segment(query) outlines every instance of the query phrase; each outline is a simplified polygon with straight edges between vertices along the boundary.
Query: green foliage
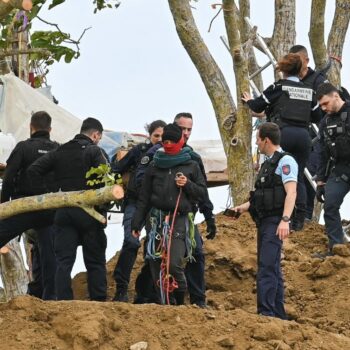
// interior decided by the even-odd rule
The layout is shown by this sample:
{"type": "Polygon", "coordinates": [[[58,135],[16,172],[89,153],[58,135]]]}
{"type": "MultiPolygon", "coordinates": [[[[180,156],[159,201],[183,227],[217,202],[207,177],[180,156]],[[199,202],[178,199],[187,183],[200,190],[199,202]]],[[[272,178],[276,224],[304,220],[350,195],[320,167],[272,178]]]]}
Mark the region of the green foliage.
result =
{"type": "Polygon", "coordinates": [[[116,173],[116,175],[112,173],[110,165],[106,164],[101,164],[96,168],[92,167],[86,174],[87,183],[88,186],[93,186],[99,184],[103,184],[106,186],[111,186],[115,184],[123,185],[122,184],[122,179],[120,175],[116,173]]]}
{"type": "MultiPolygon", "coordinates": [[[[68,33],[61,31],[58,25],[49,23],[43,20],[46,24],[56,27],[58,31],[38,31],[31,34],[30,42],[32,47],[46,50],[50,54],[44,53],[40,54],[36,53],[30,55],[30,60],[47,66],[52,65],[55,61],[59,62],[63,58],[66,63],[70,63],[74,58],[76,59],[80,56],[79,47],[80,40],[85,32],[85,31],[77,41],[72,39],[68,33]]],[[[22,21],[18,21],[14,20],[18,10],[15,9],[3,18],[0,18],[0,49],[5,50],[10,48],[10,33],[17,30],[22,25],[22,21]]],[[[36,18],[45,4],[50,10],[55,8],[56,6],[64,4],[67,0],[33,0],[33,6],[32,10],[26,13],[29,23],[27,29],[30,29],[32,20],[36,18]]],[[[120,4],[120,0],[92,0],[94,7],[94,13],[102,10],[106,8],[117,8],[120,4]]],[[[45,75],[48,71],[44,66],[43,70],[46,70],[45,75]]]]}
{"type": "Polygon", "coordinates": [[[65,0],[52,0],[52,2],[49,6],[49,9],[51,9],[58,5],[59,5],[65,2],[65,0]]]}
{"type": "MultiPolygon", "coordinates": [[[[55,61],[59,62],[63,56],[66,63],[70,63],[73,58],[78,58],[81,53],[61,44],[70,39],[70,35],[66,33],[59,31],[37,31],[32,34],[31,39],[31,46],[34,48],[42,48],[48,50],[51,54],[49,58],[47,56],[46,65],[51,65],[55,61]]],[[[45,58],[38,55],[33,57],[36,59],[45,58]]]]}
{"type": "Polygon", "coordinates": [[[98,11],[100,11],[106,8],[108,8],[112,9],[113,7],[118,8],[120,5],[120,1],[118,0],[93,0],[93,4],[96,5],[94,12],[95,13],[98,11]]]}

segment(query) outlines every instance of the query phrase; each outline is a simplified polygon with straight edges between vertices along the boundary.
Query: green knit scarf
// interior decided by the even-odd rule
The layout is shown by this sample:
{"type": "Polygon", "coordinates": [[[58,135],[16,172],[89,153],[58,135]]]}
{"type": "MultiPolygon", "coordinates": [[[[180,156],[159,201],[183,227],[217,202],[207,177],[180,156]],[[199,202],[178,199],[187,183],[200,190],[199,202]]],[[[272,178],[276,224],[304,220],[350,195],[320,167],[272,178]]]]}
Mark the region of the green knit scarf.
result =
{"type": "Polygon", "coordinates": [[[168,169],[166,168],[171,168],[178,165],[186,163],[191,160],[195,158],[196,153],[191,150],[190,148],[185,146],[178,154],[174,155],[172,155],[166,154],[162,148],[158,150],[155,154],[153,159],[156,167],[163,168],[168,169]]]}

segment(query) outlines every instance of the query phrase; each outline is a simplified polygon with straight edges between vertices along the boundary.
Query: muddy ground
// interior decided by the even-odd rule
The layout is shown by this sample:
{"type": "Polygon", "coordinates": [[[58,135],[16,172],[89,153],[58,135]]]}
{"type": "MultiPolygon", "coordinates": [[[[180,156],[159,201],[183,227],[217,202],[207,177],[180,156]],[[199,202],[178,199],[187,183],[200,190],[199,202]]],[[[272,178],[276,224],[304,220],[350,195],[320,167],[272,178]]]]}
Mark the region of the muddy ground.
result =
{"type": "MultiPolygon", "coordinates": [[[[75,297],[81,300],[69,302],[45,302],[26,296],[0,304],[0,349],[34,349],[77,350],[96,349],[107,350],[118,349],[125,350],[139,342],[146,342],[149,350],[215,349],[256,350],[262,349],[283,350],[291,349],[298,350],[338,350],[350,349],[350,248],[346,246],[339,246],[336,255],[323,261],[311,258],[312,252],[325,250],[327,240],[322,226],[312,223],[308,224],[302,232],[293,233],[285,244],[283,266],[286,288],[286,310],[293,320],[285,321],[256,315],[255,277],[256,273],[256,229],[248,216],[244,215],[237,222],[217,215],[218,233],[215,240],[205,242],[208,309],[187,305],[179,307],[110,302],[102,303],[86,301],[86,274],[81,272],[74,280],[75,297]]],[[[108,264],[109,297],[113,296],[115,288],[112,277],[116,256],[108,264]]],[[[142,262],[141,253],[133,273],[131,287],[142,262]]],[[[133,300],[133,291],[130,287],[129,300],[133,300]]],[[[146,349],[145,345],[140,344],[134,349],[146,349]]]]}

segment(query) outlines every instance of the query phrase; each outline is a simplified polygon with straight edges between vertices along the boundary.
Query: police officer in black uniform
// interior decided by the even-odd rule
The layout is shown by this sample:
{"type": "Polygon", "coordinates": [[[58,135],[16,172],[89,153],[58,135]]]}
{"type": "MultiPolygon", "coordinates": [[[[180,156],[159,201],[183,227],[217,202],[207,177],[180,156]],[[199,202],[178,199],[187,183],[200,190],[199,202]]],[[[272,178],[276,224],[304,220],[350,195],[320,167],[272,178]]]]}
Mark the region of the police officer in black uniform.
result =
{"type": "Polygon", "coordinates": [[[315,254],[316,257],[324,258],[329,255],[332,255],[332,249],[334,245],[343,243],[343,232],[339,210],[344,198],[350,189],[350,102],[343,101],[336,87],[329,83],[326,83],[319,86],[317,90],[317,97],[320,106],[327,114],[321,122],[319,131],[321,151],[320,155],[321,161],[317,171],[317,187],[316,196],[319,201],[324,201],[324,216],[326,232],[328,236],[329,240],[328,252],[321,254],[315,254]]]}
{"type": "MultiPolygon", "coordinates": [[[[296,45],[291,47],[289,51],[291,53],[295,53],[300,55],[302,62],[302,68],[299,75],[301,82],[305,84],[307,87],[312,88],[316,94],[317,87],[321,84],[328,82],[325,70],[318,70],[316,71],[309,67],[308,66],[309,62],[308,51],[304,46],[300,45],[296,45]]],[[[307,162],[307,168],[312,176],[316,175],[317,167],[320,162],[319,155],[320,154],[319,147],[320,149],[317,133],[310,127],[310,136],[312,140],[312,144],[311,151],[309,158],[307,162]]],[[[310,183],[308,179],[304,175],[304,182],[305,182],[307,198],[306,203],[306,218],[311,220],[313,216],[315,193],[314,187],[310,183]]],[[[313,113],[319,113],[319,120],[321,120],[325,113],[318,107],[313,113]]]]}
{"type": "Polygon", "coordinates": [[[258,113],[265,111],[268,120],[277,123],[281,130],[281,146],[283,150],[292,154],[297,162],[299,167],[296,208],[292,221],[292,230],[301,230],[304,224],[306,209],[306,192],[303,172],[310,154],[311,148],[311,139],[309,133],[309,128],[310,122],[319,122],[320,117],[320,113],[312,113],[312,109],[316,106],[313,90],[305,86],[300,80],[298,76],[302,66],[301,57],[297,54],[288,54],[281,59],[278,63],[279,70],[283,73],[284,79],[278,81],[266,89],[259,98],[252,99],[248,93],[243,93],[243,101],[247,102],[249,108],[258,113]]]}
{"type": "MultiPolygon", "coordinates": [[[[56,266],[55,258],[53,248],[52,231],[53,217],[54,211],[42,211],[44,212],[29,213],[18,215],[5,220],[0,220],[0,246],[6,244],[11,238],[15,237],[28,229],[36,228],[38,232],[36,241],[34,243],[33,255],[34,269],[39,273],[34,273],[33,280],[28,287],[28,293],[46,300],[55,299],[55,291],[54,278],[56,266]]],[[[18,143],[7,161],[7,165],[4,176],[1,197],[1,203],[7,202],[11,199],[15,199],[33,195],[34,193],[27,170],[30,165],[39,158],[58,147],[58,143],[50,140],[51,122],[51,117],[46,111],[40,111],[32,114],[30,125],[30,138],[24,141],[18,143]]],[[[57,190],[52,173],[46,176],[43,181],[48,191],[53,191],[57,190]]]]}
{"type": "MultiPolygon", "coordinates": [[[[56,226],[54,241],[54,248],[57,260],[56,281],[57,300],[70,300],[74,298],[71,286],[71,273],[76,257],[76,252],[78,245],[82,245],[84,262],[87,270],[87,280],[90,299],[97,301],[105,301],[107,294],[106,265],[105,253],[107,242],[103,225],[80,208],[61,208],[56,210],[54,222],[56,226]]],[[[61,191],[73,191],[89,189],[85,176],[91,167],[97,167],[108,162],[105,152],[97,146],[102,136],[103,129],[102,125],[97,119],[88,118],[83,121],[80,133],[53,152],[47,154],[36,161],[29,167],[28,172],[34,179],[38,179],[52,170],[61,191]]],[[[35,188],[41,189],[40,181],[35,181],[35,188]]],[[[101,214],[105,214],[102,210],[101,214]]]]}
{"type": "Polygon", "coordinates": [[[113,301],[128,302],[128,288],[131,272],[135,262],[140,245],[140,241],[132,235],[131,228],[131,221],[136,209],[136,204],[138,195],[138,191],[136,186],[135,171],[137,166],[148,150],[155,144],[161,140],[163,129],[166,124],[163,120],[157,120],[146,126],[150,137],[143,143],[139,144],[134,147],[119,161],[114,164],[113,171],[120,174],[129,173],[129,177],[126,194],[124,200],[124,214],[123,218],[124,234],[124,240],[114,272],[114,278],[116,282],[116,293],[113,301]]]}
{"type": "Polygon", "coordinates": [[[258,251],[257,294],[257,310],[259,314],[286,319],[284,307],[284,294],[283,279],[280,265],[282,242],[289,234],[289,221],[295,205],[298,170],[297,163],[291,155],[281,152],[280,145],[280,131],[278,126],[273,123],[267,122],[260,125],[256,137],[256,143],[261,153],[267,156],[267,160],[263,163],[256,180],[255,191],[251,193],[250,201],[234,208],[235,212],[240,214],[249,211],[258,228],[258,251]]]}

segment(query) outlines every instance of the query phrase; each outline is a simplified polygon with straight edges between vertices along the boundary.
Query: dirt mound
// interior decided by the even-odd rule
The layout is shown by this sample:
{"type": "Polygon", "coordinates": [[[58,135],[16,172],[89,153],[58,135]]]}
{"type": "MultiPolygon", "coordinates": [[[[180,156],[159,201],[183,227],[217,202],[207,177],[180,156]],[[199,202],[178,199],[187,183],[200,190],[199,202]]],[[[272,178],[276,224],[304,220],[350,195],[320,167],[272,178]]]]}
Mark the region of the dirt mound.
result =
{"type": "MultiPolygon", "coordinates": [[[[322,225],[308,224],[303,232],[293,233],[284,246],[283,270],[286,284],[286,308],[293,321],[285,321],[256,315],[255,275],[256,271],[256,229],[250,219],[245,215],[235,222],[218,214],[218,234],[216,240],[205,242],[208,310],[189,305],[178,307],[151,305],[137,305],[111,302],[101,303],[84,301],[62,302],[45,302],[25,296],[0,305],[0,349],[82,349],[127,349],[139,342],[146,342],[150,350],[203,349],[280,349],[306,349],[350,349],[350,307],[347,300],[350,283],[350,247],[338,246],[335,251],[336,255],[325,260],[311,258],[312,252],[325,250],[327,241],[322,225]]],[[[74,289],[77,299],[86,299],[86,275],[82,272],[74,279],[74,289]]],[[[116,260],[115,256],[108,264],[109,297],[113,296],[115,289],[112,274],[116,260]]],[[[141,250],[133,273],[131,287],[142,262],[141,250]]],[[[133,291],[130,287],[129,298],[133,300],[133,291]]],[[[141,343],[134,349],[146,349],[141,343]]]]}

